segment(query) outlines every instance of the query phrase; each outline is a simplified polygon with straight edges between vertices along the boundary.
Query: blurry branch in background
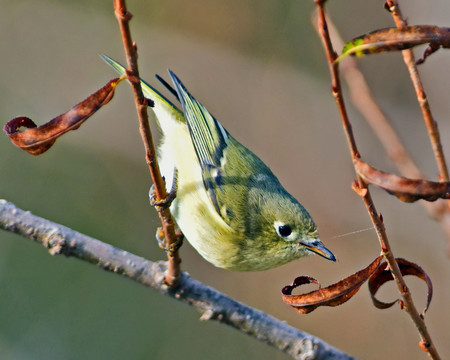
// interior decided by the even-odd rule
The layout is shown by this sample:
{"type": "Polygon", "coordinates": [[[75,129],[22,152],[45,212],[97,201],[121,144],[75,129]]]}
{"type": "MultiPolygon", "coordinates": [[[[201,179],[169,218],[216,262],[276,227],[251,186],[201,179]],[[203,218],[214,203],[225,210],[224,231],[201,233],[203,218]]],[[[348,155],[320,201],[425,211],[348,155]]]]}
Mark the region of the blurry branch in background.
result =
{"type": "Polygon", "coordinates": [[[165,239],[169,266],[168,267],[165,282],[171,286],[175,285],[178,279],[180,272],[180,259],[177,244],[180,244],[182,235],[175,232],[175,227],[173,219],[169,209],[170,202],[169,195],[166,190],[165,183],[161,175],[150,128],[147,107],[152,106],[144,96],[142,91],[137,61],[137,46],[132,40],[129,26],[129,22],[133,15],[127,11],[125,0],[114,0],[114,12],[119,24],[128,67],[126,74],[131,85],[139,121],[139,130],[144,144],[146,155],[146,161],[148,165],[154,187],[155,202],[157,211],[160,218],[165,239]]]}
{"type": "MultiPolygon", "coordinates": [[[[322,41],[325,50],[330,72],[332,93],[335,99],[341,117],[342,123],[349,147],[351,157],[354,163],[357,180],[353,183],[353,189],[362,199],[377,233],[381,248],[381,252],[389,266],[389,268],[396,283],[398,290],[402,297],[401,308],[407,311],[419,332],[421,340],[419,344],[422,349],[427,352],[432,359],[441,359],[433,343],[424,321],[424,316],[418,312],[414,303],[410,292],[405,282],[390,245],[384,225],[382,216],[377,211],[368,187],[369,183],[358,171],[356,165],[361,156],[358,150],[354,136],[351,123],[347,113],[340,80],[339,64],[336,60],[338,56],[334,49],[330,36],[324,7],[327,0],[315,0],[317,7],[317,30],[322,41]]],[[[439,139],[439,134],[432,136],[433,145],[440,147],[440,142],[436,143],[439,139]]],[[[422,89],[422,98],[419,97],[419,102],[426,99],[422,89]]],[[[413,78],[414,83],[420,82],[420,79],[413,78]]],[[[445,174],[442,168],[441,179],[442,181],[445,174]]],[[[439,158],[438,163],[444,159],[439,158]]],[[[424,107],[422,107],[423,112],[425,117],[424,107]]],[[[389,8],[392,12],[392,4],[389,8]]],[[[417,69],[414,64],[417,77],[417,69]]],[[[440,150],[435,147],[434,150],[440,150]]]]}
{"type": "Polygon", "coordinates": [[[22,210],[11,203],[0,199],[0,228],[7,231],[18,234],[43,245],[51,255],[63,255],[77,258],[95,265],[107,271],[122,275],[172,298],[194,307],[202,313],[201,320],[214,320],[232,327],[280,350],[295,359],[340,360],[350,360],[354,358],[344,353],[312,335],[302,332],[267,314],[236,301],[192,278],[187,273],[180,273],[177,285],[169,286],[164,282],[167,266],[167,262],[153,262],[87,236],[61,225],[49,221],[22,210]]]}
{"type": "MultiPolygon", "coordinates": [[[[412,159],[392,126],[387,116],[376,102],[364,77],[357,64],[357,61],[352,57],[346,57],[340,64],[341,73],[348,86],[351,100],[356,109],[361,113],[384,147],[390,159],[401,173],[408,178],[423,179],[424,176],[412,159]]],[[[421,201],[421,205],[427,210],[428,214],[440,224],[447,237],[448,245],[447,249],[450,256],[450,212],[444,199],[433,202],[421,201]]],[[[344,42],[335,26],[327,15],[328,28],[332,42],[337,50],[344,48],[344,42]]],[[[317,15],[316,12],[312,22],[317,26],[317,15]]]]}

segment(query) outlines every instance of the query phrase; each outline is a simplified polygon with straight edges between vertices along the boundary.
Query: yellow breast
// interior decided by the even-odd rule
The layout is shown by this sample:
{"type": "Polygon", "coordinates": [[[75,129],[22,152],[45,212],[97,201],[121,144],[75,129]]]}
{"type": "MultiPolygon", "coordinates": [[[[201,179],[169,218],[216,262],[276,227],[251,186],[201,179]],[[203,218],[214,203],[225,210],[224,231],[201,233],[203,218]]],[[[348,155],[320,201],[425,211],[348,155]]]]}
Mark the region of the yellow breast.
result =
{"type": "Polygon", "coordinates": [[[169,135],[162,140],[159,149],[161,171],[166,180],[168,189],[171,188],[174,175],[174,168],[176,169],[177,187],[177,195],[170,209],[178,225],[188,241],[206,260],[219,267],[226,267],[225,263],[234,256],[238,249],[235,245],[237,235],[224,221],[215,209],[204,187],[201,170],[186,124],[172,122],[169,135]]]}

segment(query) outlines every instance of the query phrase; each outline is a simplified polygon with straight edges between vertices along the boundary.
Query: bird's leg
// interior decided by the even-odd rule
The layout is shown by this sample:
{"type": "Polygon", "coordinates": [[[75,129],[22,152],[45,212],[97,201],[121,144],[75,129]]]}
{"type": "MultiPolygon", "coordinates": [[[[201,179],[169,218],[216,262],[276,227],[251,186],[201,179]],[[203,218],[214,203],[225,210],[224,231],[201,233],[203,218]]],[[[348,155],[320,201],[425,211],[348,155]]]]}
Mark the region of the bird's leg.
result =
{"type": "Polygon", "coordinates": [[[156,232],[156,239],[160,248],[170,255],[176,252],[181,246],[183,242],[184,236],[181,231],[177,228],[175,231],[177,241],[167,246],[165,239],[164,232],[162,228],[163,227],[158,227],[157,231],[156,232]]]}
{"type": "MultiPolygon", "coordinates": [[[[150,204],[155,207],[157,211],[161,211],[161,209],[169,207],[172,203],[176,196],[177,190],[177,171],[175,168],[173,178],[172,187],[167,197],[161,200],[156,200],[156,196],[154,188],[152,184],[149,194],[150,204]]],[[[178,229],[175,230],[177,241],[169,245],[166,244],[164,230],[160,226],[156,232],[156,239],[160,248],[164,250],[168,255],[175,253],[181,246],[183,242],[184,237],[181,231],[178,229]]]]}
{"type": "Polygon", "coordinates": [[[158,207],[169,207],[172,203],[176,196],[177,190],[177,171],[178,170],[174,169],[172,187],[169,192],[167,197],[163,199],[159,200],[156,200],[156,196],[154,184],[153,183],[151,187],[149,193],[150,204],[158,209],[158,207]]]}

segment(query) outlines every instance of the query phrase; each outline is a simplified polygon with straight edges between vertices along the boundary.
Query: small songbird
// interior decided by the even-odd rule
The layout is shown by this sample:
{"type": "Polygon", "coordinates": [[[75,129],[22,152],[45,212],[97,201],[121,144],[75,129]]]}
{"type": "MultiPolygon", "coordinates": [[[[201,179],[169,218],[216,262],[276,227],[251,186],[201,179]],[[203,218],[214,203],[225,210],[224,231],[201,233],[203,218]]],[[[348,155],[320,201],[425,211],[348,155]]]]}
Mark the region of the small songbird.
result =
{"type": "MultiPolygon", "coordinates": [[[[190,244],[208,261],[217,267],[239,271],[253,271],[271,269],[312,253],[335,262],[335,256],[319,241],[317,228],[311,216],[303,206],[285,190],[272,172],[255,154],[235,140],[221,124],[192,96],[174,73],[169,71],[175,90],[158,76],[162,83],[180,100],[182,111],[147,83],[141,80],[144,96],[154,102],[153,109],[163,136],[158,150],[160,167],[168,189],[176,189],[176,197],[169,207],[179,227],[190,244]]],[[[121,75],[125,73],[124,67],[109,57],[102,55],[103,59],[121,75]]]]}

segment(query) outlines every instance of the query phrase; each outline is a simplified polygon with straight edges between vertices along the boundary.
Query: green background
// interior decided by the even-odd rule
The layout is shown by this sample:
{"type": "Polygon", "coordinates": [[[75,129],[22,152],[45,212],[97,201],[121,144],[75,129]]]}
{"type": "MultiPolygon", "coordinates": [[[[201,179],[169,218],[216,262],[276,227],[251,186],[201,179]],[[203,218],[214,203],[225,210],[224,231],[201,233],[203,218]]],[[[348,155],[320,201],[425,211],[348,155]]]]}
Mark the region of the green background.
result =
{"type": "MultiPolygon", "coordinates": [[[[270,166],[288,190],[304,204],[318,223],[322,240],[339,258],[336,264],[314,256],[262,273],[235,273],[217,269],[202,259],[186,242],[181,250],[182,268],[196,278],[245,303],[262,310],[316,336],[361,359],[378,359],[381,353],[388,359],[426,359],[426,355],[418,348],[418,333],[406,314],[396,307],[385,311],[374,309],[365,285],[357,296],[339,308],[321,308],[308,315],[300,315],[281,302],[280,289],[299,275],[312,275],[326,286],[366,266],[380,253],[374,230],[341,237],[336,236],[371,226],[362,203],[350,188],[354,174],[337,111],[329,89],[329,76],[321,45],[311,25],[312,1],[235,1],[164,1],[128,1],[129,10],[134,14],[131,31],[139,49],[141,75],[155,85],[154,73],[166,76],[166,68],[173,69],[191,91],[235,137],[257,153],[270,166]]],[[[289,357],[232,329],[213,322],[201,322],[195,310],[123,278],[74,259],[50,256],[44,248],[12,234],[0,231],[0,359],[285,359],[289,357]]],[[[165,258],[153,239],[158,222],[147,198],[150,182],[129,87],[121,84],[112,102],[76,131],[61,138],[49,152],[36,158],[14,147],[5,135],[0,135],[0,196],[31,212],[154,261],[165,258]]],[[[0,69],[0,112],[2,124],[17,116],[29,116],[40,125],[70,108],[116,75],[97,56],[100,52],[124,62],[122,46],[111,1],[0,1],[0,69]]],[[[443,359],[450,357],[449,336],[448,242],[440,227],[428,217],[420,204],[404,204],[374,188],[374,200],[384,219],[395,255],[418,263],[427,271],[434,283],[434,299],[425,319],[443,359]]],[[[359,61],[378,100],[426,176],[435,180],[437,172],[415,97],[399,53],[364,58],[359,61]]],[[[328,10],[346,40],[378,28],[393,26],[391,17],[383,8],[383,2],[332,1],[328,10]]],[[[439,50],[420,69],[441,133],[447,158],[449,154],[449,52],[439,50]]],[[[360,115],[348,104],[358,146],[364,158],[383,170],[394,170],[392,163],[360,115]]],[[[431,2],[409,1],[401,5],[411,24],[448,25],[449,2],[444,0],[431,2]]],[[[418,279],[407,279],[419,309],[424,307],[426,288],[418,279]]],[[[392,285],[380,290],[380,297],[386,301],[397,296],[392,285]]]]}

